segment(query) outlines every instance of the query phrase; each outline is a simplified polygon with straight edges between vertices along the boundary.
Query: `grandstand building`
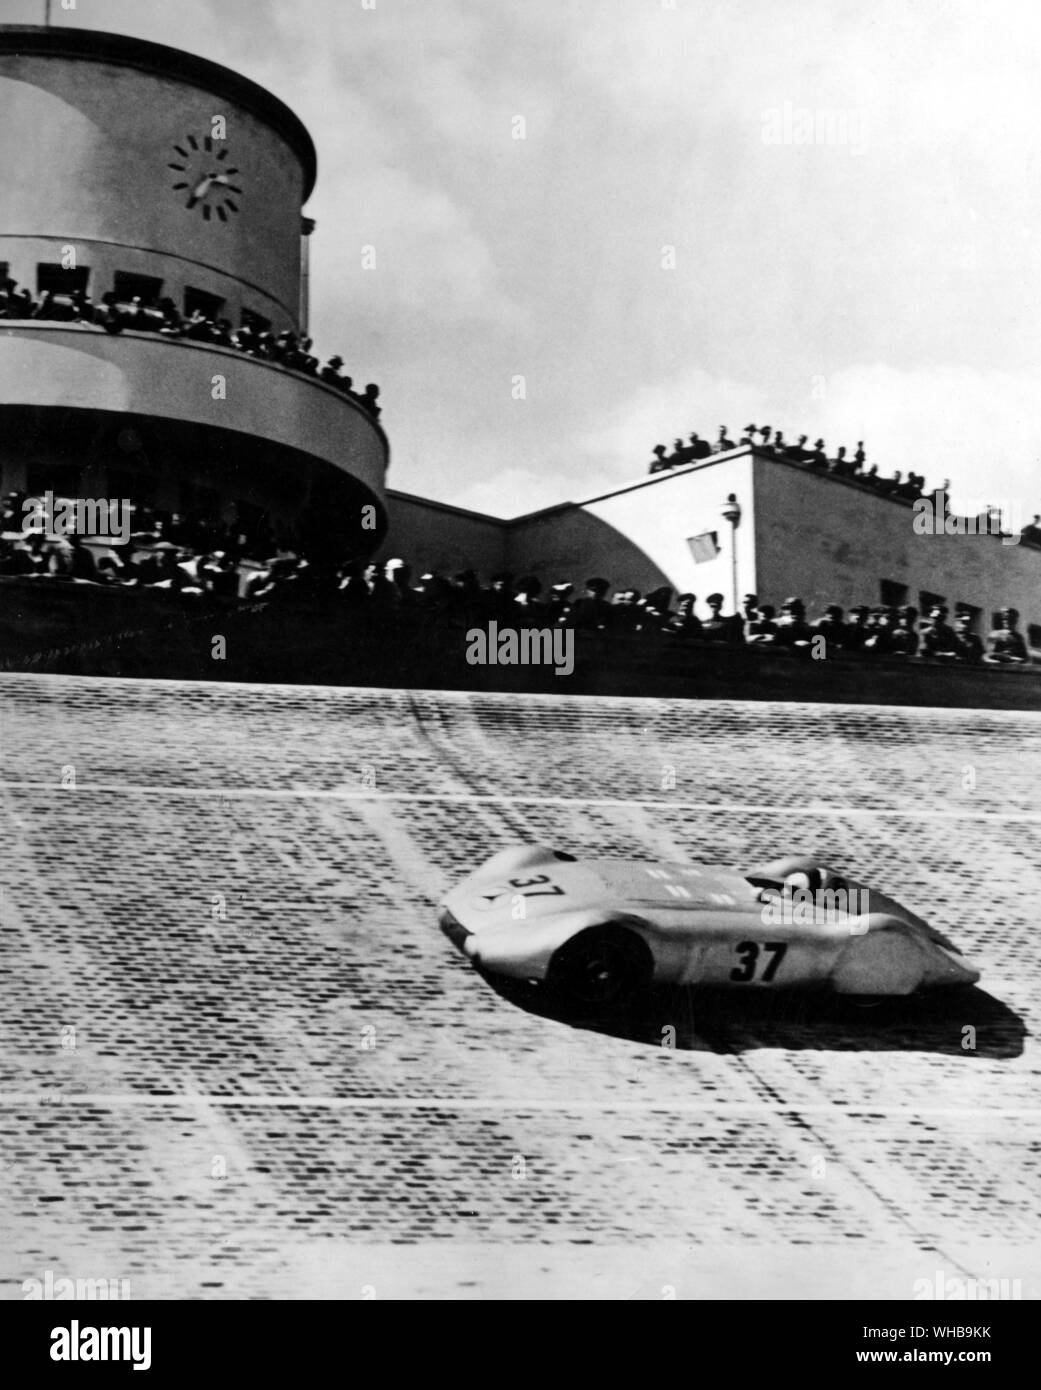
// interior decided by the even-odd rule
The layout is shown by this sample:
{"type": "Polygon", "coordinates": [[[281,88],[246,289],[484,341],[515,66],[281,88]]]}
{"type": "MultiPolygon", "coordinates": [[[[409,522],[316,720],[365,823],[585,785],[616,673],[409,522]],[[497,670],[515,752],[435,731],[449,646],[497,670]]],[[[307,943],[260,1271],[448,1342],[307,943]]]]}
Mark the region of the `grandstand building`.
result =
{"type": "Polygon", "coordinates": [[[691,464],[640,477],[577,502],[569,502],[504,521],[394,491],[387,493],[392,523],[384,550],[409,556],[415,564],[443,572],[469,564],[486,574],[497,569],[536,576],[546,585],[570,579],[579,587],[588,575],[602,575],[617,587],[635,587],[646,593],[662,585],[703,598],[718,591],[735,610],[748,592],[778,606],[790,595],[801,597],[812,615],[828,604],[912,604],[925,614],[936,600],[972,612],[977,630],[987,631],[997,610],[1009,604],[1020,611],[1022,628],[1033,649],[1041,653],[1041,544],[978,528],[975,534],[916,533],[913,502],[884,494],[859,480],[813,471],[748,444],[691,464]]]}
{"type": "MultiPolygon", "coordinates": [[[[314,224],[300,213],[316,181],[316,157],[311,137],[295,115],[269,92],[222,66],[161,45],[94,30],[0,25],[0,121],[18,155],[6,161],[0,235],[0,279],[13,280],[35,297],[88,295],[96,306],[109,294],[119,306],[172,302],[178,313],[226,319],[233,329],[306,334],[306,246],[314,224]]],[[[348,552],[370,551],[385,529],[384,483],[389,444],[374,416],[344,392],[315,377],[219,344],[128,329],[112,334],[96,323],[7,316],[0,324],[0,467],[4,492],[118,498],[169,511],[217,510],[227,522],[264,515],[281,531],[305,540],[319,526],[348,552]]]]}

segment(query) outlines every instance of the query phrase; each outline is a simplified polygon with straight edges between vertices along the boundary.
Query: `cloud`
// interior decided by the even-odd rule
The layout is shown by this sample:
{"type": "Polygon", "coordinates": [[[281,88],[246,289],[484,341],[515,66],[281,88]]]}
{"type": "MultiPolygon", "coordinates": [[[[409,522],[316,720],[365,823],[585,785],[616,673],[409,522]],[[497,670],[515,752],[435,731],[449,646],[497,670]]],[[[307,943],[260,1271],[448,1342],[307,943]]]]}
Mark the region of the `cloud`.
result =
{"type": "Polygon", "coordinates": [[[484,320],[506,327],[521,324],[526,316],[503,289],[489,246],[474,228],[471,216],[444,192],[397,168],[369,168],[364,179],[364,198],[335,196],[322,202],[327,209],[313,244],[314,274],[320,285],[351,305],[352,313],[391,314],[404,309],[433,321],[484,320]],[[370,247],[368,269],[363,260],[363,247],[370,247]]]}
{"type": "Polygon", "coordinates": [[[853,436],[865,438],[869,460],[878,460],[881,474],[911,469],[925,474],[930,487],[949,477],[954,507],[973,500],[989,500],[999,506],[1003,501],[1030,515],[1041,510],[1041,435],[1037,423],[1036,403],[1041,393],[1041,373],[985,370],[954,364],[899,370],[880,364],[850,367],[826,382],[826,395],[812,426],[838,442],[856,442],[853,436]]]}
{"type": "Polygon", "coordinates": [[[454,505],[490,515],[511,518],[550,505],[554,502],[584,495],[582,491],[568,491],[557,497],[558,487],[551,489],[553,495],[547,500],[539,500],[547,494],[545,474],[520,467],[509,467],[496,470],[493,476],[481,478],[459,489],[450,497],[454,505]]]}

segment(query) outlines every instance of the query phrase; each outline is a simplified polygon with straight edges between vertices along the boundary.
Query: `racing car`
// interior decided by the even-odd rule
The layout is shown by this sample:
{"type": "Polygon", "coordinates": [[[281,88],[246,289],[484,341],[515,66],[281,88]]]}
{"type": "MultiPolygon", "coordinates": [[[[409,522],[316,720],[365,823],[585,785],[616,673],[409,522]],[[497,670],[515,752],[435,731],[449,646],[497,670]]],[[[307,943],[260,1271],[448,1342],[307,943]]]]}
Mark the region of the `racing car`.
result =
{"type": "Polygon", "coordinates": [[[980,975],[943,935],[895,901],[832,870],[812,855],[780,859],[743,872],[723,867],[632,860],[584,859],[540,844],[502,850],[449,891],[441,904],[440,926],[451,941],[485,973],[539,984],[565,1004],[608,1008],[626,1002],[653,984],[705,985],[750,989],[813,988],[876,999],[936,988],[973,985],[980,975]]]}

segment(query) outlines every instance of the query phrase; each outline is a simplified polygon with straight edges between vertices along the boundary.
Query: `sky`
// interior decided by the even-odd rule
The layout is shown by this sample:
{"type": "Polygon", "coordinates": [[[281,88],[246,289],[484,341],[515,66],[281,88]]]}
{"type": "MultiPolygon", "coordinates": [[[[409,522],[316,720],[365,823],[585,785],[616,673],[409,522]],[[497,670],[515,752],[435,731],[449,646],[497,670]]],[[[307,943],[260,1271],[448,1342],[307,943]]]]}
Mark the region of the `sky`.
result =
{"type": "MultiPolygon", "coordinates": [[[[355,381],[378,381],[392,451],[388,486],[504,517],[603,491],[646,473],[653,444],[753,422],[854,450],[860,439],[882,474],[914,468],[934,486],[949,478],[955,507],[988,500],[1028,517],[1041,509],[1041,144],[1037,139],[1041,7],[1033,0],[504,0],[74,0],[52,0],[53,23],[121,32],[191,50],[240,71],[284,99],[308,126],[318,150],[318,183],[305,211],[318,222],[312,242],[311,327],[319,354],[341,353],[355,381]],[[375,267],[363,269],[363,246],[375,247],[375,267]]],[[[44,0],[0,0],[0,22],[42,22],[44,0]]]]}

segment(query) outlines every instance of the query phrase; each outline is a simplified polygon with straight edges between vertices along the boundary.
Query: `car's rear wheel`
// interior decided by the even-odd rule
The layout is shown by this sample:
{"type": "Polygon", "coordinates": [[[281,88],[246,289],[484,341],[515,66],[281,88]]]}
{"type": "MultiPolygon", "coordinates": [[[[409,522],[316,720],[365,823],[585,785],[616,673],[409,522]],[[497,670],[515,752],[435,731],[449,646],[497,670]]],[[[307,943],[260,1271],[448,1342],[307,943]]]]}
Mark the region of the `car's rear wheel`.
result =
{"type": "Polygon", "coordinates": [[[554,996],[572,1006],[604,1008],[624,1003],[649,986],[653,973],[653,957],[647,943],[633,931],[614,923],[584,929],[563,945],[552,957],[546,977],[547,986],[554,996]]]}

